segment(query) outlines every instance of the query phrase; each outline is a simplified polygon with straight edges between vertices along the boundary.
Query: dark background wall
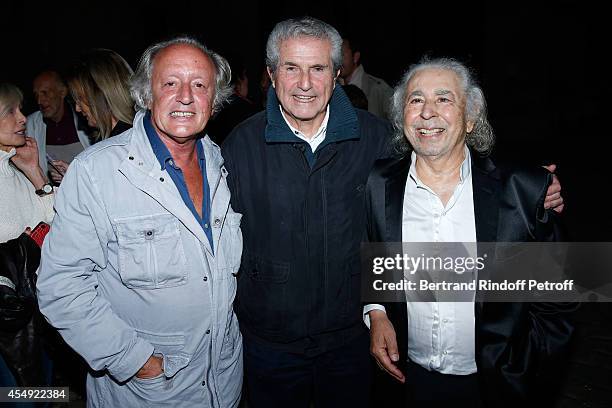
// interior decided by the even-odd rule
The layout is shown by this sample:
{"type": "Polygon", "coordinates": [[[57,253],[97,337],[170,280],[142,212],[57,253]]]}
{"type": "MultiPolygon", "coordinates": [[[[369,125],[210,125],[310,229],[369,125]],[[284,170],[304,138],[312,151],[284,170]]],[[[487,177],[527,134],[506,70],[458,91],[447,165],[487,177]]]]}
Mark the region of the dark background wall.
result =
{"type": "Polygon", "coordinates": [[[185,33],[195,35],[222,55],[239,57],[245,61],[255,84],[263,66],[265,40],[274,24],[281,19],[309,14],[329,22],[341,31],[358,35],[363,43],[363,60],[366,70],[393,85],[408,66],[424,55],[457,57],[475,69],[488,99],[490,118],[498,137],[495,156],[537,164],[552,162],[558,163],[567,203],[565,215],[573,240],[607,240],[610,223],[606,216],[607,176],[608,105],[607,100],[610,93],[608,56],[610,52],[607,14],[587,1],[511,2],[406,0],[401,2],[378,0],[366,5],[352,1],[295,2],[255,1],[250,2],[174,0],[160,3],[121,1],[66,3],[56,2],[36,3],[9,0],[2,5],[0,79],[17,83],[26,92],[25,111],[36,110],[31,97],[31,79],[43,67],[68,65],[80,52],[93,47],[109,48],[121,53],[134,68],[142,51],[153,42],[172,34],[185,33]]]}

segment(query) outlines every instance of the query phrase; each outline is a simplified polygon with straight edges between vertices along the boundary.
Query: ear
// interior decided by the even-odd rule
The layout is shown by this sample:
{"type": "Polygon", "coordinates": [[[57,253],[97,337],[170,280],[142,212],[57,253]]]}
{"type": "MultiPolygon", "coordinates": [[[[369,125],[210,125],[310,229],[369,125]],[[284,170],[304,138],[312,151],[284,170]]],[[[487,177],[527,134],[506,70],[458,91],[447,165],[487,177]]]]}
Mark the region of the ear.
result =
{"type": "Polygon", "coordinates": [[[270,68],[271,67],[266,67],[267,72],[269,77],[270,78],[272,87],[275,88],[275,81],[273,73],[270,68]]]}
{"type": "Polygon", "coordinates": [[[470,121],[468,120],[466,124],[466,131],[468,134],[472,132],[475,126],[475,125],[474,121],[470,121]]]}
{"type": "Polygon", "coordinates": [[[342,85],[340,74],[341,72],[341,68],[337,70],[333,78],[333,88],[331,89],[335,89],[336,85],[339,83],[342,85]]]}
{"type": "Polygon", "coordinates": [[[353,62],[356,66],[359,63],[360,59],[360,51],[357,51],[353,53],[353,62]]]}

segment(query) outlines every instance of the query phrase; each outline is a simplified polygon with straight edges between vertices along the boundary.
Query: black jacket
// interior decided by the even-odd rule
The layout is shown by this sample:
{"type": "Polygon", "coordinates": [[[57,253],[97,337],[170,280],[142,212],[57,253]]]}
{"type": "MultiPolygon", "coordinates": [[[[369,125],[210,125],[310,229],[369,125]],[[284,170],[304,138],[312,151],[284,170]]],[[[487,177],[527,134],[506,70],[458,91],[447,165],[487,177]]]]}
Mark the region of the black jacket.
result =
{"type": "Polygon", "coordinates": [[[384,156],[388,144],[389,124],[367,112],[354,109],[341,87],[336,87],[331,99],[326,137],[313,156],[308,157],[310,147],[292,133],[280,113],[278,100],[273,90],[269,93],[267,110],[255,115],[236,127],[222,147],[231,193],[232,209],[243,214],[241,229],[245,240],[235,306],[243,334],[249,339],[266,343],[281,349],[315,355],[331,348],[341,346],[364,331],[361,315],[360,292],[360,245],[365,232],[365,213],[364,190],[368,175],[376,159],[384,156]]]}
{"type": "MultiPolygon", "coordinates": [[[[552,403],[553,397],[545,392],[550,392],[570,339],[573,329],[568,320],[569,313],[575,309],[576,304],[542,303],[475,303],[476,334],[475,354],[482,398],[487,407],[541,406],[542,402],[552,403]]],[[[488,158],[480,158],[472,152],[472,177],[476,235],[478,242],[511,242],[556,241],[560,233],[554,213],[543,209],[544,197],[552,176],[542,168],[522,169],[497,166],[488,158]]],[[[366,186],[366,201],[368,208],[368,240],[372,242],[402,242],[402,214],[404,191],[411,161],[409,155],[401,159],[384,160],[377,162],[366,186]]],[[[402,372],[407,358],[407,312],[405,303],[389,303],[384,305],[388,316],[395,328],[400,356],[399,365],[402,372]]],[[[402,397],[404,393],[403,388],[390,386],[402,397]]]]}
{"type": "Polygon", "coordinates": [[[0,244],[0,278],[3,282],[0,286],[0,355],[10,369],[16,380],[18,386],[47,386],[42,365],[43,341],[41,335],[47,326],[37,309],[35,283],[40,257],[40,249],[32,239],[24,233],[17,238],[0,244]]]}

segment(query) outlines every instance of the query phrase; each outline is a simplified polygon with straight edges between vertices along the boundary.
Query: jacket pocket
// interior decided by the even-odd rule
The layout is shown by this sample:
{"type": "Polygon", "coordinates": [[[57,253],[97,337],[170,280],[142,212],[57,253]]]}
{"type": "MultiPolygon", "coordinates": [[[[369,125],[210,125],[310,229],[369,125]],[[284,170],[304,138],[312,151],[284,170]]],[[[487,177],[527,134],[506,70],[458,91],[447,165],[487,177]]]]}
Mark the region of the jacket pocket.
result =
{"type": "Polygon", "coordinates": [[[292,308],[288,306],[288,302],[296,302],[295,297],[291,300],[289,288],[290,263],[268,260],[245,253],[238,278],[238,301],[239,319],[243,318],[248,327],[258,335],[274,338],[287,330],[287,320],[292,308]]]}
{"type": "MultiPolygon", "coordinates": [[[[230,210],[226,215],[221,235],[219,248],[217,249],[218,265],[221,271],[220,279],[234,278],[239,270],[241,259],[243,244],[243,239],[240,227],[241,223],[242,214],[234,212],[230,210]]],[[[216,219],[213,223],[213,227],[216,227],[216,219]]]]}
{"type": "Polygon", "coordinates": [[[227,332],[224,337],[220,348],[218,364],[218,370],[223,371],[235,364],[238,359],[239,359],[242,348],[242,339],[236,316],[232,312],[232,317],[229,325],[227,328],[227,332]]]}
{"type": "Polygon", "coordinates": [[[163,377],[170,378],[174,376],[179,371],[187,366],[191,360],[191,356],[184,352],[185,340],[185,336],[181,334],[156,334],[149,332],[140,330],[136,330],[138,337],[151,343],[154,348],[154,354],[163,356],[163,376],[147,379],[134,378],[141,383],[147,383],[162,382],[163,377]]]}
{"type": "Polygon", "coordinates": [[[181,238],[178,220],[170,214],[156,214],[158,215],[142,216],[115,220],[118,238],[119,266],[119,273],[124,284],[129,288],[144,289],[153,289],[178,286],[186,283],[187,279],[186,258],[181,238]]]}
{"type": "Polygon", "coordinates": [[[246,272],[250,279],[257,282],[278,283],[285,283],[288,281],[289,273],[289,263],[283,262],[276,262],[256,257],[250,256],[245,263],[246,272]]]}

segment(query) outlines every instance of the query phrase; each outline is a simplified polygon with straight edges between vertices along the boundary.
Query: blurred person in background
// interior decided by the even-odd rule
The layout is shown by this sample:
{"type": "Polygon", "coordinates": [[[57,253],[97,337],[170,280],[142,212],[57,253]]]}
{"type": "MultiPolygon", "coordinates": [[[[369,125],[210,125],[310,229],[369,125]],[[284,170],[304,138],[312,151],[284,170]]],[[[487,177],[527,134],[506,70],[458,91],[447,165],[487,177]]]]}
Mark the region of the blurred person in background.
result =
{"type": "MultiPolygon", "coordinates": [[[[130,95],[128,82],[133,73],[133,71],[127,62],[116,52],[106,49],[93,49],[83,56],[80,62],[74,66],[67,79],[69,90],[76,104],[76,111],[81,113],[87,121],[88,125],[93,128],[92,141],[96,142],[121,133],[130,128],[135,114],[134,103],[130,95]]],[[[51,168],[50,173],[53,181],[59,183],[68,167],[68,163],[61,160],[55,160],[51,163],[57,168],[51,168]]]]}
{"type": "Polygon", "coordinates": [[[342,69],[340,75],[344,85],[354,85],[361,89],[365,94],[368,101],[368,111],[377,116],[384,119],[389,119],[389,106],[391,97],[393,92],[391,87],[382,79],[366,73],[361,62],[361,45],[355,37],[349,37],[345,35],[343,38],[342,49],[342,69]]]}
{"type": "Polygon", "coordinates": [[[0,183],[2,194],[0,194],[0,242],[4,242],[17,237],[27,228],[34,228],[41,221],[50,222],[53,217],[53,189],[38,161],[37,143],[34,139],[26,136],[26,118],[21,111],[21,106],[23,94],[16,86],[3,82],[0,86],[0,183]]]}
{"type": "Polygon", "coordinates": [[[261,109],[248,98],[249,86],[249,79],[247,75],[247,70],[242,61],[238,58],[228,59],[231,69],[231,85],[233,92],[228,101],[219,112],[212,117],[206,128],[206,132],[209,136],[217,145],[221,145],[227,136],[233,129],[237,125],[249,117],[256,113],[261,109]]]}
{"type": "Polygon", "coordinates": [[[38,145],[39,157],[39,163],[45,174],[47,175],[48,167],[47,155],[52,159],[61,160],[68,163],[80,152],[90,146],[90,140],[85,131],[79,129],[77,115],[67,100],[68,89],[64,81],[58,72],[54,70],[44,70],[33,79],[33,94],[39,109],[27,117],[26,134],[35,139],[38,145]]]}
{"type": "MultiPolygon", "coordinates": [[[[28,235],[41,221],[49,223],[53,220],[54,191],[39,163],[37,144],[34,139],[26,136],[26,119],[21,110],[23,94],[16,86],[8,83],[0,83],[0,308],[0,387],[49,385],[51,367],[43,351],[42,335],[43,323],[37,311],[34,289],[35,272],[40,258],[40,249],[28,235]]],[[[30,406],[20,402],[21,407],[30,406]]]]}

